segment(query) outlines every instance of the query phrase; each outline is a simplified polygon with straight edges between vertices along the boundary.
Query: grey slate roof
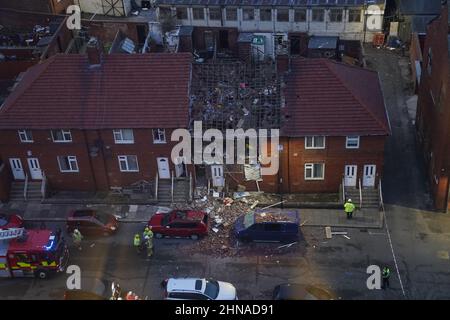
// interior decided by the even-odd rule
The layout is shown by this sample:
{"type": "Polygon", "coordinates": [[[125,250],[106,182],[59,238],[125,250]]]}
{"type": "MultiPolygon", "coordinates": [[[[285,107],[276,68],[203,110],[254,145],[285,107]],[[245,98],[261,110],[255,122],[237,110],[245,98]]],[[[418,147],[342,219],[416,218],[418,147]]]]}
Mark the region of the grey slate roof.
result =
{"type": "Polygon", "coordinates": [[[366,2],[369,4],[384,4],[386,0],[314,0],[156,0],[157,5],[165,4],[170,5],[185,5],[190,6],[194,5],[205,6],[272,6],[312,6],[316,5],[337,6],[361,6],[366,2]]]}

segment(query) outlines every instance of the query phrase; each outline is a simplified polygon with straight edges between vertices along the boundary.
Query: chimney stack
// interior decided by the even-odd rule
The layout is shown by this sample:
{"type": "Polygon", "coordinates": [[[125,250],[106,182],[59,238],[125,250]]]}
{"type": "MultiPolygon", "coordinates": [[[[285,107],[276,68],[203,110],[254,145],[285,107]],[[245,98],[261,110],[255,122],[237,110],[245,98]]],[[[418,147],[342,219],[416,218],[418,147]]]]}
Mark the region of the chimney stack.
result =
{"type": "Polygon", "coordinates": [[[94,66],[101,65],[102,53],[98,39],[94,37],[91,37],[87,44],[87,48],[86,50],[88,57],[88,59],[90,66],[94,66]]]}

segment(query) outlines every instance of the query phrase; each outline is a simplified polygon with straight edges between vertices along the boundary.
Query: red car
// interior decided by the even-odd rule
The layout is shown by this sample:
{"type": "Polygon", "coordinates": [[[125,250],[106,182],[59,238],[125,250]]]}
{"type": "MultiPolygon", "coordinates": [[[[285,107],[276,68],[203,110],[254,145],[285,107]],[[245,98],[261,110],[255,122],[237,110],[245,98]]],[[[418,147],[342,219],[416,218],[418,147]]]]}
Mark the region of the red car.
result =
{"type": "Polygon", "coordinates": [[[72,233],[76,228],[80,231],[82,235],[102,235],[106,236],[111,235],[117,231],[119,223],[115,215],[106,213],[99,212],[95,210],[89,209],[85,209],[81,210],[71,211],[67,219],[67,229],[68,233],[72,233]]]}
{"type": "Polygon", "coordinates": [[[167,213],[158,213],[154,214],[148,223],[148,226],[151,226],[155,237],[160,239],[164,236],[179,237],[189,237],[194,240],[199,238],[199,237],[207,235],[208,231],[208,216],[205,212],[188,210],[174,210],[167,213]]]}
{"type": "Polygon", "coordinates": [[[12,228],[19,228],[23,227],[23,218],[19,215],[13,214],[9,215],[5,214],[0,214],[0,230],[2,230],[12,228]]]}

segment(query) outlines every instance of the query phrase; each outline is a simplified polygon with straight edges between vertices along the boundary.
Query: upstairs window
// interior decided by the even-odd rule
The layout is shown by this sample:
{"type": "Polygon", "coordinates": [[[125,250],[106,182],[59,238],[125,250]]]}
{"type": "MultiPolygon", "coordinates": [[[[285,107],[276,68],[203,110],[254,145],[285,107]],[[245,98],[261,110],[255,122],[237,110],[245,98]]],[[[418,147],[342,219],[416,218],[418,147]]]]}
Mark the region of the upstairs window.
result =
{"type": "Polygon", "coordinates": [[[306,22],[307,14],[307,10],[305,9],[295,9],[294,12],[294,22],[306,22]]]}
{"type": "Polygon", "coordinates": [[[20,130],[18,131],[19,137],[21,142],[26,143],[32,143],[33,141],[32,132],[29,130],[20,130]]]}
{"type": "Polygon", "coordinates": [[[277,9],[277,21],[280,22],[289,22],[289,9],[277,9]]]}
{"type": "Polygon", "coordinates": [[[176,8],[176,15],[178,20],[187,20],[188,18],[187,8],[185,7],[180,7],[176,8]]]}
{"type": "Polygon", "coordinates": [[[343,18],[343,10],[341,9],[330,9],[329,14],[330,22],[342,22],[343,18]]]}
{"type": "Polygon", "coordinates": [[[349,9],[348,13],[349,15],[349,22],[361,22],[361,10],[357,9],[349,9]]]}
{"type": "Polygon", "coordinates": [[[226,20],[229,21],[237,21],[237,9],[235,8],[226,8],[226,20]]]}
{"type": "Polygon", "coordinates": [[[271,21],[272,19],[272,12],[271,8],[261,8],[260,11],[260,21],[271,21]]]}
{"type": "Polygon", "coordinates": [[[165,130],[160,128],[153,130],[153,142],[156,143],[166,143],[165,130]]]}
{"type": "Polygon", "coordinates": [[[204,8],[192,8],[193,15],[193,19],[196,20],[204,20],[205,16],[204,18],[204,8]]]}
{"type": "Polygon", "coordinates": [[[70,130],[58,129],[60,130],[51,130],[51,132],[52,138],[54,142],[71,142],[72,140],[72,138],[70,130]]]}
{"type": "Polygon", "coordinates": [[[312,21],[315,22],[323,22],[324,20],[324,10],[322,9],[312,9],[312,21]]]}
{"type": "Polygon", "coordinates": [[[305,149],[324,149],[325,147],[325,137],[323,136],[308,136],[310,137],[305,137],[305,149]]]}
{"type": "Polygon", "coordinates": [[[222,18],[222,13],[220,8],[209,8],[209,16],[210,20],[221,20],[222,18]]]}
{"type": "Polygon", "coordinates": [[[116,144],[130,144],[134,143],[134,139],[133,130],[131,129],[115,129],[117,130],[113,130],[114,139],[116,144]]]}
{"type": "Polygon", "coordinates": [[[346,139],[346,148],[349,149],[355,149],[359,148],[360,138],[359,136],[347,136],[346,139]]]}
{"type": "Polygon", "coordinates": [[[254,19],[254,9],[252,8],[244,8],[243,11],[243,20],[246,21],[253,21],[254,19]]]}

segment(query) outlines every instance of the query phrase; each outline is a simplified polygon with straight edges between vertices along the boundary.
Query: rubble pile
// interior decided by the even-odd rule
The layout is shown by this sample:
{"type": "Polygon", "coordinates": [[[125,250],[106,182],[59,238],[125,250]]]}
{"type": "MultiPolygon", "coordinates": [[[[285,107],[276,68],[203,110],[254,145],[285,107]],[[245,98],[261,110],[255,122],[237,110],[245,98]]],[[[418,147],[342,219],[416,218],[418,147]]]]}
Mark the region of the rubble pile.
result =
{"type": "Polygon", "coordinates": [[[265,213],[256,214],[255,216],[255,220],[257,223],[266,222],[272,222],[285,221],[289,221],[292,219],[286,215],[282,213],[277,212],[271,213],[273,212],[263,212],[265,213]]]}

